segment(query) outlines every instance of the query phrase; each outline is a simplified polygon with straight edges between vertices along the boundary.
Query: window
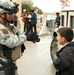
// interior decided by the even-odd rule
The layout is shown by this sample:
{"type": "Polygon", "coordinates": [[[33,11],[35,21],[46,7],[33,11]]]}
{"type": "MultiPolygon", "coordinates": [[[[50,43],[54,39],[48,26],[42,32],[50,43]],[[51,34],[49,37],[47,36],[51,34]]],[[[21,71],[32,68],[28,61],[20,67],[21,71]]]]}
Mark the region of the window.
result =
{"type": "Polygon", "coordinates": [[[70,25],[73,29],[74,27],[74,16],[70,16],[70,25]]]}
{"type": "Polygon", "coordinates": [[[62,15],[61,18],[61,25],[64,26],[64,15],[62,15]]]}

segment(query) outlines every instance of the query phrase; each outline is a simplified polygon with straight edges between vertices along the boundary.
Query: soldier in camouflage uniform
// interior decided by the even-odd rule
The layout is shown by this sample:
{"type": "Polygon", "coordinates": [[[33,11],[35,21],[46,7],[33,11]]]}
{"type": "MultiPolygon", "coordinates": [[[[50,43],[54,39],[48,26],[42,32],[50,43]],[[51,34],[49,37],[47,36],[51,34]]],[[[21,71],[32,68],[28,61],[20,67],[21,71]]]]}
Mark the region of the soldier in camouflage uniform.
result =
{"type": "Polygon", "coordinates": [[[9,0],[0,0],[0,75],[16,75],[15,72],[17,69],[15,62],[12,58],[11,56],[12,52],[12,50],[18,47],[22,47],[21,46],[27,39],[26,35],[24,33],[20,33],[20,32],[14,25],[12,26],[11,27],[10,22],[13,16],[13,12],[14,14],[16,12],[17,14],[18,8],[17,9],[18,5],[14,3],[9,0]]]}

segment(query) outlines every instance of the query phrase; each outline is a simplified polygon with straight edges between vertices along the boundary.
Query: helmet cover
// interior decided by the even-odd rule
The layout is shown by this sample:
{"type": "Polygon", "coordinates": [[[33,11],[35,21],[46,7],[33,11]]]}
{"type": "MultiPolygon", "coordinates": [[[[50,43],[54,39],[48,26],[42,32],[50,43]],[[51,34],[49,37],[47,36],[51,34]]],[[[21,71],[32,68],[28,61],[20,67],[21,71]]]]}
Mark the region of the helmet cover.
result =
{"type": "Polygon", "coordinates": [[[0,0],[0,13],[17,13],[18,7],[19,5],[15,3],[11,2],[13,1],[7,0],[0,0]]]}

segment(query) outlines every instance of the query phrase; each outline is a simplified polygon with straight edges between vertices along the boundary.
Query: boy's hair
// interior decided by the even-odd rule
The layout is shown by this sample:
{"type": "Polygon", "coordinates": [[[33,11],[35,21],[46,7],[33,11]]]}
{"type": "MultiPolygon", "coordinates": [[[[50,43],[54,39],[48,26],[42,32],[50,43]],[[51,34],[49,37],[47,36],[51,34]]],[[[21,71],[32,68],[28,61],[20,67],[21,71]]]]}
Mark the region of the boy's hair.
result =
{"type": "Polygon", "coordinates": [[[66,27],[58,29],[58,33],[59,33],[61,37],[66,37],[64,38],[68,41],[66,42],[71,42],[73,38],[73,32],[72,28],[66,27]]]}

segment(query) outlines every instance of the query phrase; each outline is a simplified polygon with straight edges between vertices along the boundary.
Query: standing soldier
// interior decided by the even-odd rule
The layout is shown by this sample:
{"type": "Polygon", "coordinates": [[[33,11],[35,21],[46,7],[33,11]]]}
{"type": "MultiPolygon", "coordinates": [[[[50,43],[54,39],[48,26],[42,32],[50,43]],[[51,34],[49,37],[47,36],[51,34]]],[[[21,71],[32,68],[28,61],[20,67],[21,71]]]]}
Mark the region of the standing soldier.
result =
{"type": "MultiPolygon", "coordinates": [[[[15,63],[15,60],[12,55],[12,51],[14,51],[17,47],[17,49],[20,48],[24,48],[23,44],[22,46],[23,42],[24,42],[28,39],[27,38],[25,34],[24,33],[20,33],[17,28],[13,25],[14,26],[10,26],[10,24],[9,24],[12,18],[14,13],[17,13],[18,9],[18,4],[14,3],[9,0],[0,0],[0,75],[15,75],[15,71],[17,70],[17,67],[15,63]]],[[[18,55],[17,53],[16,55],[18,55]]]]}

